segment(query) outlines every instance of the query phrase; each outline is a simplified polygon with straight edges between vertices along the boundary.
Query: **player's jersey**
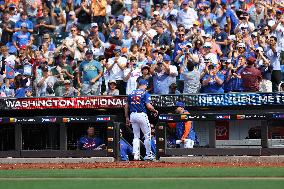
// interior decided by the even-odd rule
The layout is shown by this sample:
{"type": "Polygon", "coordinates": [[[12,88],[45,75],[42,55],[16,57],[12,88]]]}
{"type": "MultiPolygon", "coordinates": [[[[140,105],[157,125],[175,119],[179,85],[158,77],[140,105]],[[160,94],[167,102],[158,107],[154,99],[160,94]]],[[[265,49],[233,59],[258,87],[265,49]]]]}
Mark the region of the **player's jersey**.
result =
{"type": "Polygon", "coordinates": [[[101,139],[96,137],[92,138],[90,138],[86,136],[87,137],[81,137],[79,141],[79,149],[84,150],[92,150],[96,148],[100,145],[102,144],[102,140],[101,139]]]}
{"type": "Polygon", "coordinates": [[[139,113],[143,112],[146,113],[146,108],[145,104],[150,103],[151,103],[151,98],[150,94],[146,91],[142,89],[135,89],[137,90],[133,90],[131,94],[129,94],[127,100],[129,105],[130,111],[130,113],[135,112],[139,112],[139,113]]]}

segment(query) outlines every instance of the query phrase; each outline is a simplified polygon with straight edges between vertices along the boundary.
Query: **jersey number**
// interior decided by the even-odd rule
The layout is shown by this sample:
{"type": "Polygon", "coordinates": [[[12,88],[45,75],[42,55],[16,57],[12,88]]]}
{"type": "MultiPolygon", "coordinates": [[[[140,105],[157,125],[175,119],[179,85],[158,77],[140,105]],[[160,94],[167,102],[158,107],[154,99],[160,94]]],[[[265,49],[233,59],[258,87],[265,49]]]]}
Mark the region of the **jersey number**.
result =
{"type": "Polygon", "coordinates": [[[140,104],[140,101],[141,97],[139,96],[132,96],[131,99],[131,104],[140,104]]]}

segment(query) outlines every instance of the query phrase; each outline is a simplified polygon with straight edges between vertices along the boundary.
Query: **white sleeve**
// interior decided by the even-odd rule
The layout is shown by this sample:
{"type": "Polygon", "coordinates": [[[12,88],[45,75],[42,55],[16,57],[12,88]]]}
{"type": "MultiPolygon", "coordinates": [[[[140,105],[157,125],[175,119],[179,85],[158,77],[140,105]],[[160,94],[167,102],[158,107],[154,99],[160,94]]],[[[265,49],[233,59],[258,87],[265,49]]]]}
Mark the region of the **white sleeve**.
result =
{"type": "Polygon", "coordinates": [[[125,80],[126,77],[129,73],[131,71],[130,68],[126,68],[124,71],[124,80],[126,81],[128,80],[125,80]]]}

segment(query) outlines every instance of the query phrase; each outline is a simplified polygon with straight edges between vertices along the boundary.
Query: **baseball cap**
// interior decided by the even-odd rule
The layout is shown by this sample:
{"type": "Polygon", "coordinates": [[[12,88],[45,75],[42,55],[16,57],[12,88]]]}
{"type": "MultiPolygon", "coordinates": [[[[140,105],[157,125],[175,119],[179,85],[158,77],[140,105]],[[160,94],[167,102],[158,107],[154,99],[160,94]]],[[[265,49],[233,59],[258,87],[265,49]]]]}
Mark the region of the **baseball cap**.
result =
{"type": "Polygon", "coordinates": [[[22,46],[21,44],[19,48],[23,50],[27,49],[26,48],[26,45],[22,44],[22,46]]]}
{"type": "Polygon", "coordinates": [[[199,26],[200,24],[200,22],[196,20],[193,22],[193,25],[195,25],[199,26]]]}
{"type": "Polygon", "coordinates": [[[43,38],[50,38],[50,35],[47,33],[43,35],[43,38]]]}
{"type": "Polygon", "coordinates": [[[153,53],[157,53],[159,50],[155,48],[154,48],[150,51],[153,53]]]}
{"type": "Polygon", "coordinates": [[[71,15],[75,15],[75,12],[74,11],[70,11],[69,13],[70,17],[71,15]]]}
{"type": "Polygon", "coordinates": [[[90,49],[88,49],[85,54],[87,54],[85,55],[89,54],[93,55],[93,51],[90,49]]]}
{"type": "Polygon", "coordinates": [[[163,57],[163,61],[171,61],[171,59],[169,55],[165,54],[163,57]]]}
{"type": "Polygon", "coordinates": [[[282,11],[281,10],[277,10],[276,13],[277,14],[282,14],[282,11]]]}
{"type": "Polygon", "coordinates": [[[16,5],[15,4],[11,4],[7,7],[12,8],[16,8],[16,5]]]}
{"type": "Polygon", "coordinates": [[[258,33],[257,32],[253,32],[252,35],[253,36],[257,37],[258,33]]]}
{"type": "Polygon", "coordinates": [[[64,84],[70,84],[71,83],[70,80],[66,80],[65,79],[64,84]]]}
{"type": "Polygon", "coordinates": [[[212,38],[212,35],[210,34],[205,34],[205,37],[208,38],[212,38]]]}
{"type": "Polygon", "coordinates": [[[255,49],[261,52],[265,51],[263,49],[263,48],[259,46],[260,47],[258,47],[255,49]]]}
{"type": "Polygon", "coordinates": [[[107,83],[110,84],[112,83],[117,84],[115,80],[111,80],[107,83]]]}
{"type": "Polygon", "coordinates": [[[189,42],[188,42],[184,44],[186,45],[184,46],[188,47],[188,45],[191,49],[192,48],[192,44],[189,42]]]}
{"type": "Polygon", "coordinates": [[[141,70],[141,71],[145,69],[149,70],[150,72],[150,67],[147,65],[146,65],[142,67],[141,70]]]}
{"type": "Polygon", "coordinates": [[[25,87],[25,92],[32,92],[32,88],[31,87],[27,87],[26,89],[25,87]]]}
{"type": "Polygon", "coordinates": [[[156,16],[161,14],[157,11],[155,11],[154,10],[153,15],[157,15],[156,16]]]}
{"type": "Polygon", "coordinates": [[[235,41],[236,40],[236,36],[234,35],[230,35],[229,34],[228,39],[231,40],[235,41]]]}
{"type": "Polygon", "coordinates": [[[116,21],[120,21],[123,22],[124,20],[124,16],[122,15],[120,15],[118,16],[116,21]]]}
{"type": "Polygon", "coordinates": [[[91,27],[98,27],[98,24],[97,23],[93,23],[92,22],[91,27]]]}
{"type": "Polygon", "coordinates": [[[189,2],[188,0],[184,0],[182,4],[182,5],[186,5],[190,3],[189,2]]]}
{"type": "Polygon", "coordinates": [[[226,63],[232,63],[232,59],[231,58],[227,60],[226,63]]]}
{"type": "Polygon", "coordinates": [[[213,45],[209,42],[205,42],[203,46],[205,48],[211,48],[212,46],[213,45]]]}
{"type": "Polygon", "coordinates": [[[118,47],[114,47],[116,48],[112,51],[115,53],[120,53],[121,52],[121,48],[117,46],[118,47]]]}
{"type": "Polygon", "coordinates": [[[239,43],[238,42],[237,47],[240,47],[245,48],[247,46],[243,43],[239,43]]]}
{"type": "Polygon", "coordinates": [[[185,105],[183,102],[179,101],[177,102],[176,102],[175,106],[178,107],[183,107],[184,109],[185,105]]]}
{"type": "Polygon", "coordinates": [[[221,5],[226,5],[227,4],[226,0],[221,0],[220,6],[221,5]]]}
{"type": "Polygon", "coordinates": [[[139,85],[148,85],[148,81],[144,79],[140,79],[142,80],[139,80],[138,84],[139,82],[139,85]]]}

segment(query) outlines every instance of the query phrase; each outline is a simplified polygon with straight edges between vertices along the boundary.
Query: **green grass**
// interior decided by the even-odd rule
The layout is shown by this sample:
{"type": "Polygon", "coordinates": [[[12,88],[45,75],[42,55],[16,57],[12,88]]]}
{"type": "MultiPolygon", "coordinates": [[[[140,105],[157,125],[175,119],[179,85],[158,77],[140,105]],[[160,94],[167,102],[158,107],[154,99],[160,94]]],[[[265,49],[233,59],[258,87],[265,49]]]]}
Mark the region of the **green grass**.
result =
{"type": "Polygon", "coordinates": [[[129,169],[76,169],[54,170],[0,170],[0,189],[12,189],[55,188],[65,189],[80,188],[90,188],[141,189],[152,189],[161,188],[165,189],[170,188],[170,189],[191,188],[198,189],[207,188],[230,189],[249,188],[254,189],[271,188],[275,189],[280,188],[282,189],[284,185],[284,168],[146,168],[142,169],[133,168],[129,169]],[[280,179],[276,179],[271,177],[280,177],[280,179]],[[220,179],[226,177],[226,179],[220,179]]]}

